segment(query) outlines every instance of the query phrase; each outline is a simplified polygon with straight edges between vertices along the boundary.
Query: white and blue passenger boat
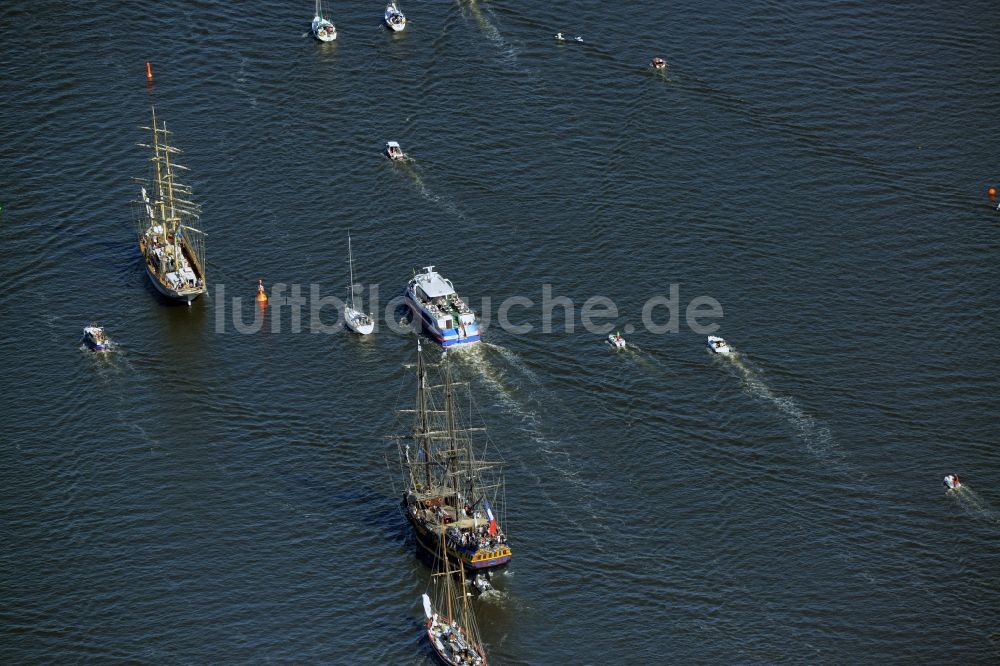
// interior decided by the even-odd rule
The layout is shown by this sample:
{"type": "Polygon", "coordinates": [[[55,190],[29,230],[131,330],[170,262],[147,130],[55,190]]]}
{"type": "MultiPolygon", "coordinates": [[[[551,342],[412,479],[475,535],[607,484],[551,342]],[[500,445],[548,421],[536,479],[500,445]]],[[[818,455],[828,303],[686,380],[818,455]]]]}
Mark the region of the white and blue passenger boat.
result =
{"type": "Polygon", "coordinates": [[[446,348],[471,344],[480,341],[480,328],[474,312],[458,296],[451,282],[434,271],[434,266],[426,266],[423,273],[417,273],[407,285],[404,297],[407,304],[413,313],[413,322],[419,321],[428,334],[446,348]]]}

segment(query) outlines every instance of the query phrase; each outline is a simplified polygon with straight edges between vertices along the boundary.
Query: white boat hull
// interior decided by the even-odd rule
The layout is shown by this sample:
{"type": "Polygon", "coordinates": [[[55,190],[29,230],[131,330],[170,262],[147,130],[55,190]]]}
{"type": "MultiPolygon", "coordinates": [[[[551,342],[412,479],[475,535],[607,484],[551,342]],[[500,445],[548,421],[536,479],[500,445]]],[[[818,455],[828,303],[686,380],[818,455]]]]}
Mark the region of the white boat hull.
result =
{"type": "Polygon", "coordinates": [[[350,306],[345,306],[344,311],[344,320],[347,327],[352,331],[360,335],[370,335],[374,330],[374,323],[370,317],[359,311],[351,308],[350,306]]]}
{"type": "Polygon", "coordinates": [[[723,338],[715,336],[708,336],[706,344],[711,351],[718,354],[729,354],[732,350],[723,338]]]}
{"type": "Polygon", "coordinates": [[[418,325],[431,337],[445,348],[460,347],[467,346],[479,342],[481,338],[478,322],[467,324],[461,328],[453,328],[441,329],[437,325],[434,317],[421,306],[409,290],[405,294],[404,299],[412,312],[414,325],[418,325]]]}
{"type": "Polygon", "coordinates": [[[337,34],[335,26],[329,21],[318,16],[312,20],[311,30],[314,37],[321,42],[331,42],[336,40],[337,34]]]}
{"type": "Polygon", "coordinates": [[[388,5],[384,14],[384,22],[389,29],[395,32],[399,32],[403,31],[406,25],[406,18],[398,9],[393,2],[388,5]]]}

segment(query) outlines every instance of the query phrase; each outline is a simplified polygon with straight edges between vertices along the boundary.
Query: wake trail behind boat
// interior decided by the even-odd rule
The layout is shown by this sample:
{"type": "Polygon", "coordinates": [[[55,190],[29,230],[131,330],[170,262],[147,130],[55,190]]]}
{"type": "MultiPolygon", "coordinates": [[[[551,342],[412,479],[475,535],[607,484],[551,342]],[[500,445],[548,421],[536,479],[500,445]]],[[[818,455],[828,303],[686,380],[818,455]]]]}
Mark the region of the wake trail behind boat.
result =
{"type": "Polygon", "coordinates": [[[988,502],[979,496],[967,483],[963,482],[959,488],[951,489],[947,491],[955,500],[964,511],[973,517],[981,519],[993,524],[1000,524],[1000,514],[990,506],[988,502]]]}
{"type": "Polygon", "coordinates": [[[739,374],[747,394],[754,398],[769,402],[787,421],[794,429],[797,436],[806,446],[807,450],[822,461],[828,464],[839,467],[843,473],[858,481],[863,481],[867,474],[854,472],[845,460],[843,454],[833,440],[829,428],[818,423],[815,418],[804,412],[795,400],[790,397],[776,395],[749,365],[743,360],[742,355],[735,351],[726,355],[714,355],[727,361],[739,374]]]}
{"type": "Polygon", "coordinates": [[[422,178],[410,164],[400,164],[400,168],[404,170],[409,176],[420,194],[428,201],[436,205],[447,213],[452,215],[462,222],[468,222],[467,218],[457,207],[452,201],[434,192],[427,187],[422,178]]]}
{"type": "Polygon", "coordinates": [[[548,406],[555,405],[559,401],[542,389],[535,374],[512,352],[498,345],[481,343],[472,348],[463,350],[450,356],[448,360],[454,360],[459,367],[476,377],[495,398],[503,413],[517,417],[521,423],[520,431],[526,434],[536,446],[536,451],[544,456],[546,466],[572,485],[580,489],[584,497],[582,511],[571,514],[562,508],[563,504],[545,490],[544,479],[520,456],[516,457],[520,472],[535,481],[537,490],[548,506],[552,506],[560,515],[560,521],[571,525],[591,539],[595,548],[604,549],[595,532],[595,527],[606,528],[612,521],[598,514],[602,509],[594,504],[592,491],[587,482],[582,479],[579,467],[561,440],[548,437],[543,430],[540,413],[530,408],[518,396],[516,390],[506,378],[508,373],[490,358],[490,353],[496,353],[506,361],[505,366],[530,380],[536,392],[541,391],[544,395],[539,396],[539,402],[548,406]],[[584,525],[576,516],[585,514],[602,520],[584,525]]]}
{"type": "Polygon", "coordinates": [[[476,0],[470,0],[462,5],[467,7],[470,14],[476,22],[482,32],[493,45],[500,49],[503,54],[503,60],[507,61],[513,67],[519,69],[518,65],[516,49],[504,38],[494,23],[486,16],[476,0]]]}

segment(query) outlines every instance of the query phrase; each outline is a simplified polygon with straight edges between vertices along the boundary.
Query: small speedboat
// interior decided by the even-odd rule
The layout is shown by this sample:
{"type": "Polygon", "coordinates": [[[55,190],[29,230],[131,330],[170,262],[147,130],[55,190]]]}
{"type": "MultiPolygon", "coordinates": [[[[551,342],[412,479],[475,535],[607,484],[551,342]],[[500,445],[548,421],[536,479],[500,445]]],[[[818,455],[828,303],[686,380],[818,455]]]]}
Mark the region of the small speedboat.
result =
{"type": "Polygon", "coordinates": [[[581,43],[583,42],[583,38],[580,36],[576,36],[574,39],[574,41],[581,43]]]}
{"type": "Polygon", "coordinates": [[[557,34],[556,32],[555,38],[556,40],[561,42],[566,41],[566,40],[562,33],[558,32],[557,34]]]}
{"type": "Polygon", "coordinates": [[[83,341],[89,348],[95,351],[104,351],[109,349],[111,345],[111,341],[107,336],[103,328],[95,325],[88,325],[83,330],[83,341]]]}
{"type": "Polygon", "coordinates": [[[654,69],[661,70],[665,69],[667,65],[665,59],[658,57],[654,57],[651,61],[651,65],[654,69]]]}
{"type": "Polygon", "coordinates": [[[316,39],[323,42],[331,42],[337,39],[337,33],[334,24],[323,16],[321,0],[316,0],[315,15],[312,21],[311,30],[316,39]]]}
{"type": "Polygon", "coordinates": [[[385,145],[384,153],[391,161],[399,161],[407,159],[406,155],[402,150],[399,143],[395,141],[388,141],[385,145]]]}
{"type": "Polygon", "coordinates": [[[949,474],[944,477],[944,485],[952,490],[956,490],[962,487],[960,477],[956,474],[949,474]]]}
{"type": "Polygon", "coordinates": [[[708,336],[707,341],[707,345],[714,353],[723,354],[729,354],[731,350],[727,342],[722,337],[714,336],[708,336]]]}
{"type": "Polygon", "coordinates": [[[617,349],[623,349],[627,348],[627,343],[623,336],[618,332],[609,334],[608,339],[609,344],[610,344],[617,349]]]}
{"type": "Polygon", "coordinates": [[[406,27],[406,19],[404,15],[398,8],[394,0],[386,6],[384,17],[384,22],[393,32],[400,32],[406,27]]]}

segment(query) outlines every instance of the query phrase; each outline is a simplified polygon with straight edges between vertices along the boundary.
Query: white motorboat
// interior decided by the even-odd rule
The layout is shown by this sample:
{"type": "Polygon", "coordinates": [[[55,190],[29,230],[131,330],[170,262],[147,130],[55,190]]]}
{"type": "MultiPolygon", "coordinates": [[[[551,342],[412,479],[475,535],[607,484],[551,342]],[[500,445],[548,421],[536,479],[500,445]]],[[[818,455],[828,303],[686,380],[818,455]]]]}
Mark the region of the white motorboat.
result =
{"type": "Polygon", "coordinates": [[[667,65],[666,62],[663,58],[659,57],[654,57],[651,61],[651,65],[654,69],[661,70],[665,70],[667,65]]]}
{"type": "Polygon", "coordinates": [[[406,19],[402,11],[398,9],[395,1],[391,1],[386,7],[384,15],[384,22],[393,32],[400,32],[406,27],[406,19]]]}
{"type": "Polygon", "coordinates": [[[960,489],[962,485],[959,476],[956,474],[949,474],[944,477],[944,483],[949,489],[954,490],[960,489]]]}
{"type": "Polygon", "coordinates": [[[83,328],[83,341],[89,348],[95,351],[104,351],[110,349],[111,343],[103,328],[95,325],[90,325],[83,328]]]}
{"type": "Polygon", "coordinates": [[[395,141],[386,141],[384,153],[391,161],[399,161],[407,159],[407,156],[402,150],[399,143],[395,141]]]}
{"type": "Polygon", "coordinates": [[[617,349],[623,349],[627,348],[627,343],[624,338],[620,333],[617,331],[608,335],[608,341],[611,345],[617,349]]]}
{"type": "Polygon", "coordinates": [[[334,24],[323,16],[322,5],[321,0],[316,0],[315,7],[315,15],[312,21],[311,30],[316,39],[323,42],[331,42],[337,39],[337,33],[334,24]]]}
{"type": "Polygon", "coordinates": [[[451,282],[434,271],[434,266],[426,266],[423,273],[418,273],[408,282],[404,295],[404,300],[413,313],[413,321],[423,327],[429,335],[446,348],[468,345],[480,341],[480,327],[475,314],[456,292],[451,282]]]}
{"type": "Polygon", "coordinates": [[[345,303],[344,308],[344,320],[349,329],[361,335],[367,335],[372,333],[374,329],[374,321],[371,314],[366,314],[357,306],[355,296],[360,286],[354,283],[353,272],[353,258],[351,248],[351,243],[350,234],[348,234],[349,247],[350,295],[350,304],[345,303]]]}
{"type": "Polygon", "coordinates": [[[722,337],[714,336],[708,336],[707,341],[707,345],[714,353],[725,354],[730,354],[731,349],[726,341],[722,337]]]}
{"type": "Polygon", "coordinates": [[[558,32],[557,34],[556,32],[555,38],[556,40],[562,42],[566,41],[566,40],[562,33],[558,32]]]}

